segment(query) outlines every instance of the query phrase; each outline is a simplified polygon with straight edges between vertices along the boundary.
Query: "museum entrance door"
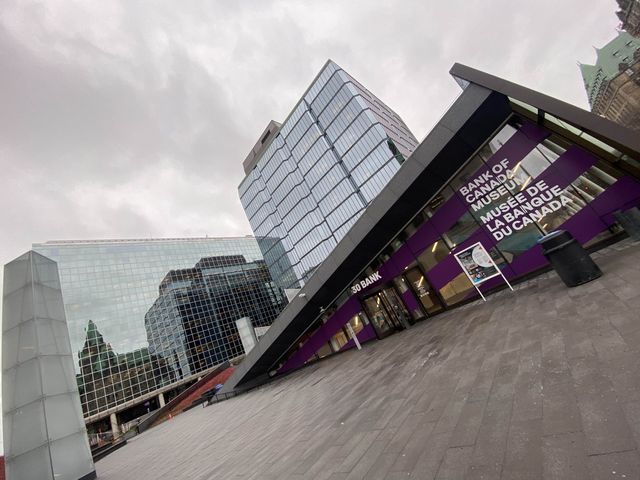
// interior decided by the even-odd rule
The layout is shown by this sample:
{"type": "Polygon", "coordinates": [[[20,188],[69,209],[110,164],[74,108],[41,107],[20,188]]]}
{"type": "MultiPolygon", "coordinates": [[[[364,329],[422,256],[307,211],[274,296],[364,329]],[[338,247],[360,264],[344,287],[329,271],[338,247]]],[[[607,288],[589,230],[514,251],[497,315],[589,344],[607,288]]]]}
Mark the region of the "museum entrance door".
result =
{"type": "Polygon", "coordinates": [[[383,289],[364,299],[364,303],[365,309],[374,327],[379,338],[385,337],[395,332],[408,327],[410,318],[409,313],[393,287],[383,289]]]}

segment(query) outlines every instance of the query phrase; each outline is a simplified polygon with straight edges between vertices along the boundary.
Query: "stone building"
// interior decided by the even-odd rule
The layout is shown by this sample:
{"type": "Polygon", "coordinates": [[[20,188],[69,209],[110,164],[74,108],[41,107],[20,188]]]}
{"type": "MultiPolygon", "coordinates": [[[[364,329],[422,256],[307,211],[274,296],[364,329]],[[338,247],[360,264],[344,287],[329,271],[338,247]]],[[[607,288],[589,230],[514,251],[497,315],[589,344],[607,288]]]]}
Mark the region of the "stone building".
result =
{"type": "Polygon", "coordinates": [[[596,48],[597,58],[595,65],[579,64],[592,112],[602,116],[634,130],[640,130],[640,38],[633,37],[629,32],[619,32],[617,37],[601,48],[596,48]]]}
{"type": "Polygon", "coordinates": [[[617,0],[620,10],[616,14],[622,23],[620,28],[626,31],[630,34],[637,37],[640,36],[640,0],[617,0]]]}

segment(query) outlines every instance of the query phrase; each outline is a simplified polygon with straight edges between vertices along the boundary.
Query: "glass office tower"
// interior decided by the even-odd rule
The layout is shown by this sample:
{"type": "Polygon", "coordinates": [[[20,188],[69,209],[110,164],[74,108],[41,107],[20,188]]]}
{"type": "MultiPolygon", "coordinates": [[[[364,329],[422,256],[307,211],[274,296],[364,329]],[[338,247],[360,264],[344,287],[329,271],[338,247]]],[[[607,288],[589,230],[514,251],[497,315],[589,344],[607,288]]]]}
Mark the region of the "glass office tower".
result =
{"type": "Polygon", "coordinates": [[[274,280],[284,289],[299,288],[346,234],[365,208],[377,195],[398,170],[405,159],[415,148],[418,142],[398,115],[332,61],[328,61],[283,124],[272,122],[243,164],[247,175],[239,187],[241,201],[274,280]]]}
{"type": "MultiPolygon", "coordinates": [[[[147,401],[155,402],[160,393],[171,395],[176,388],[211,368],[244,353],[235,323],[238,318],[249,317],[255,327],[271,325],[286,303],[281,290],[272,280],[254,237],[225,238],[48,242],[33,245],[33,250],[55,261],[59,269],[64,303],[85,421],[92,422],[147,401]]],[[[136,412],[122,412],[121,421],[137,416],[136,412]]]]}

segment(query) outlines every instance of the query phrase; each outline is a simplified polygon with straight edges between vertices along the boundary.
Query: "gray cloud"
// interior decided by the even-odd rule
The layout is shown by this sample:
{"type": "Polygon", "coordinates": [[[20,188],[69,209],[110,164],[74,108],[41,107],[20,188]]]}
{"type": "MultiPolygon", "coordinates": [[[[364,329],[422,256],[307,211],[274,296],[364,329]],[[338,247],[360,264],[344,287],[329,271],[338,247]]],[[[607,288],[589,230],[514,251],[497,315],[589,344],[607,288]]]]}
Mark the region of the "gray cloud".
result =
{"type": "Polygon", "coordinates": [[[0,260],[4,263],[28,249],[32,242],[50,239],[249,234],[250,230],[239,203],[236,188],[243,176],[241,163],[269,119],[283,120],[328,57],[334,59],[403,116],[416,135],[422,138],[460,91],[446,72],[456,60],[508,78],[585,107],[586,101],[575,61],[593,61],[592,45],[601,45],[615,35],[615,1],[590,2],[588,10],[580,0],[559,2],[461,1],[442,2],[369,0],[341,2],[248,1],[244,2],[172,1],[55,2],[6,0],[0,7],[0,166],[2,170],[0,260]]]}

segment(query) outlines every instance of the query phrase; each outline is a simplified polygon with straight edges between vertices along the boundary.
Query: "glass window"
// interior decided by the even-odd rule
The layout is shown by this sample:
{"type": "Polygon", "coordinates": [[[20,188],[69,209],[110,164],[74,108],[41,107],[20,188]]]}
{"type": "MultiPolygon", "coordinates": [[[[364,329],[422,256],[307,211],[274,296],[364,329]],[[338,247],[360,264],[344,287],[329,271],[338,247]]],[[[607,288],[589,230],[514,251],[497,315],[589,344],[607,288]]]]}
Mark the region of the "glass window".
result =
{"type": "Polygon", "coordinates": [[[323,358],[332,354],[333,352],[331,345],[329,343],[325,343],[316,353],[315,358],[318,359],[323,358]]]}
{"type": "Polygon", "coordinates": [[[470,297],[475,291],[474,287],[463,271],[454,278],[439,290],[441,296],[449,307],[454,305],[470,297]]]}
{"type": "Polygon", "coordinates": [[[442,310],[442,305],[423,274],[418,268],[411,268],[406,273],[406,278],[410,283],[418,299],[427,313],[432,314],[442,310]]]}
{"type": "Polygon", "coordinates": [[[480,156],[477,155],[472,158],[468,164],[459,171],[457,175],[453,178],[449,184],[455,191],[459,191],[461,187],[465,186],[469,181],[475,177],[477,172],[486,167],[486,165],[480,156]]]}
{"type": "Polygon", "coordinates": [[[583,198],[576,189],[571,186],[562,190],[562,196],[570,201],[567,204],[562,206],[556,210],[547,214],[537,223],[547,233],[554,231],[581,209],[587,205],[583,198]]]}
{"type": "Polygon", "coordinates": [[[349,322],[355,333],[357,334],[363,330],[365,326],[369,324],[368,319],[364,312],[360,312],[351,318],[349,322]]]}
{"type": "Polygon", "coordinates": [[[584,199],[589,202],[593,200],[607,188],[613,184],[618,179],[596,166],[592,166],[575,180],[572,184],[579,192],[584,199]]]}
{"type": "Polygon", "coordinates": [[[451,252],[443,240],[438,240],[425,249],[418,257],[418,261],[423,268],[427,272],[448,255],[451,252]]]}
{"type": "Polygon", "coordinates": [[[404,278],[400,277],[395,277],[393,280],[394,284],[400,293],[401,294],[405,293],[409,288],[404,278]]]}
{"type": "MultiPolygon", "coordinates": [[[[463,271],[439,290],[441,296],[447,305],[451,306],[464,301],[470,298],[476,294],[475,288],[463,271]]],[[[501,269],[505,268],[507,264],[504,257],[497,248],[493,246],[488,252],[498,267],[501,269]]]]}
{"type": "Polygon", "coordinates": [[[345,329],[341,329],[332,337],[331,342],[333,349],[337,352],[347,344],[349,340],[347,334],[344,330],[345,329]]]}
{"type": "Polygon", "coordinates": [[[467,211],[443,236],[443,237],[451,248],[454,248],[469,238],[479,227],[478,223],[468,211],[467,211]]]}

